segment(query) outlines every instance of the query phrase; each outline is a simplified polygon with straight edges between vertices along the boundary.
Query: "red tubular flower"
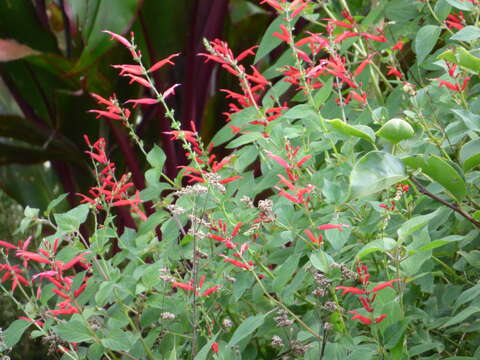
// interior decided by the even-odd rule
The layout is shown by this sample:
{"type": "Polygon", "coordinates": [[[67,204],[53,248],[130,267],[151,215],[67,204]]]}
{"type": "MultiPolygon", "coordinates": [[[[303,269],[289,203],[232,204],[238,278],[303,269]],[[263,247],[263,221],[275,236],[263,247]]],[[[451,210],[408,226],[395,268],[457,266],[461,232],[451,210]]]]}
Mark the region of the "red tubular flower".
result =
{"type": "Polygon", "coordinates": [[[69,296],[63,292],[59,290],[56,288],[52,288],[52,292],[53,292],[59,296],[65,299],[69,299],[69,296]]]}
{"type": "Polygon", "coordinates": [[[343,227],[347,228],[351,225],[343,224],[326,224],[316,227],[320,230],[324,230],[337,229],[340,231],[343,231],[343,227]]]}
{"type": "Polygon", "coordinates": [[[38,254],[32,252],[21,250],[17,250],[16,255],[18,257],[23,257],[23,258],[28,260],[32,260],[36,262],[41,263],[50,264],[50,260],[49,260],[38,254]]]}
{"type": "Polygon", "coordinates": [[[226,257],[228,256],[220,255],[224,258],[224,262],[229,263],[235,266],[246,270],[250,270],[250,266],[249,264],[243,263],[237,260],[226,257]]]}
{"type": "Polygon", "coordinates": [[[219,285],[216,285],[208,289],[203,292],[202,296],[206,296],[210,295],[210,294],[218,291],[220,287],[219,285]]]}
{"type": "Polygon", "coordinates": [[[171,60],[171,59],[180,55],[180,53],[176,53],[171,55],[165,59],[159,61],[152,66],[148,71],[150,73],[158,70],[167,64],[169,64],[174,65],[174,64],[171,60]]]}
{"type": "Polygon", "coordinates": [[[278,163],[278,164],[286,169],[289,169],[290,167],[290,166],[284,159],[279,156],[274,154],[269,151],[265,151],[268,157],[269,157],[278,163]]]}
{"type": "Polygon", "coordinates": [[[351,311],[349,312],[355,315],[352,318],[352,320],[358,320],[364,324],[367,325],[371,325],[372,321],[369,318],[359,314],[355,311],[351,311]]]}
{"type": "Polygon", "coordinates": [[[255,45],[245,50],[238,55],[235,60],[238,62],[240,62],[249,55],[255,55],[254,49],[258,48],[258,45],[255,45]]]}
{"type": "Polygon", "coordinates": [[[399,279],[394,279],[380,284],[374,287],[371,291],[373,293],[374,293],[383,289],[387,287],[389,287],[393,288],[393,283],[401,281],[401,279],[397,278],[399,279]]]}
{"type": "Polygon", "coordinates": [[[377,324],[383,321],[387,316],[386,314],[383,314],[381,315],[376,318],[375,317],[375,321],[377,324]]]}
{"type": "Polygon", "coordinates": [[[174,288],[178,287],[183,289],[187,291],[194,291],[194,289],[192,285],[190,284],[185,284],[180,282],[174,281],[172,283],[172,288],[174,288]]]}
{"type": "Polygon", "coordinates": [[[352,37],[356,37],[359,36],[359,33],[356,32],[346,31],[335,38],[334,43],[337,44],[347,39],[352,37]]]}
{"type": "Polygon", "coordinates": [[[10,243],[3,241],[0,240],[0,246],[12,249],[16,249],[18,248],[14,245],[10,243]]]}
{"type": "Polygon", "coordinates": [[[365,294],[365,292],[364,290],[353,287],[339,286],[338,287],[337,285],[336,290],[343,290],[341,295],[345,295],[349,293],[352,293],[357,295],[361,295],[365,294]]]}
{"type": "Polygon", "coordinates": [[[173,94],[174,96],[175,94],[175,88],[181,85],[179,84],[174,84],[174,85],[167,89],[162,95],[163,99],[169,98],[168,97],[173,94]]]}
{"type": "MultiPolygon", "coordinates": [[[[211,348],[214,353],[218,353],[219,349],[218,343],[216,342],[214,342],[211,346],[211,348]]],[[[268,0],[263,0],[266,1],[268,0]]]]}
{"type": "Polygon", "coordinates": [[[304,232],[310,240],[311,242],[316,244],[320,246],[323,241],[323,236],[320,234],[317,239],[310,230],[306,229],[304,232]]]}
{"type": "Polygon", "coordinates": [[[97,114],[96,118],[105,117],[115,120],[122,120],[122,117],[119,115],[115,113],[109,111],[95,110],[90,110],[87,112],[95,113],[97,114]]]}
{"type": "Polygon", "coordinates": [[[392,66],[388,66],[386,67],[390,70],[387,72],[387,76],[392,75],[394,75],[397,79],[401,79],[403,76],[403,75],[399,70],[392,66]]]}
{"type": "Polygon", "coordinates": [[[227,178],[226,178],[219,181],[220,184],[226,184],[232,182],[241,178],[243,177],[241,176],[232,176],[227,178]]]}
{"type": "Polygon", "coordinates": [[[392,48],[393,51],[400,50],[403,48],[404,44],[402,40],[401,40],[397,42],[392,48]]]}
{"type": "Polygon", "coordinates": [[[361,36],[367,39],[370,39],[374,41],[381,42],[387,42],[387,39],[382,35],[375,35],[367,33],[361,33],[361,36]]]}
{"type": "Polygon", "coordinates": [[[140,104],[143,105],[150,105],[158,103],[158,101],[157,99],[149,98],[141,98],[139,99],[132,99],[125,102],[126,103],[131,103],[135,104],[133,106],[134,108],[140,104]]]}
{"type": "Polygon", "coordinates": [[[111,36],[111,40],[115,39],[128,48],[131,49],[133,46],[127,39],[122,36],[107,30],[106,30],[101,31],[108,34],[111,36]]]}
{"type": "Polygon", "coordinates": [[[133,84],[131,83],[136,82],[148,88],[151,88],[151,84],[146,79],[139,76],[134,75],[130,74],[125,74],[126,77],[130,77],[130,78],[129,84],[133,84]]]}
{"type": "Polygon", "coordinates": [[[288,45],[291,41],[291,38],[289,33],[285,26],[282,24],[280,24],[280,28],[282,32],[283,33],[274,32],[272,35],[287,43],[288,45]]]}

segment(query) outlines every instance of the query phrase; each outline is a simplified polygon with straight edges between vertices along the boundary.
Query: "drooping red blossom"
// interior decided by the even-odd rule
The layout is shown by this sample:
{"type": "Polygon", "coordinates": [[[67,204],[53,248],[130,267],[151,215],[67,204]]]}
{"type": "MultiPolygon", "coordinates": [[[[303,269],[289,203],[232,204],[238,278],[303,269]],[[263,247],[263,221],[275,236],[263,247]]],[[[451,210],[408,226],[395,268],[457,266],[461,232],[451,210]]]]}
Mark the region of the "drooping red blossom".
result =
{"type": "Polygon", "coordinates": [[[350,319],[354,320],[358,320],[364,324],[367,325],[371,325],[372,323],[371,319],[362,315],[355,311],[350,311],[351,314],[354,314],[354,316],[350,319]]]}
{"type": "Polygon", "coordinates": [[[359,289],[355,287],[339,286],[338,287],[337,285],[336,290],[343,290],[341,295],[345,295],[349,293],[350,293],[358,295],[362,295],[366,293],[365,290],[359,289]]]}
{"type": "Polygon", "coordinates": [[[351,226],[350,225],[344,224],[325,224],[317,227],[320,230],[325,230],[336,229],[339,231],[343,231],[343,228],[347,228],[351,226]]]}

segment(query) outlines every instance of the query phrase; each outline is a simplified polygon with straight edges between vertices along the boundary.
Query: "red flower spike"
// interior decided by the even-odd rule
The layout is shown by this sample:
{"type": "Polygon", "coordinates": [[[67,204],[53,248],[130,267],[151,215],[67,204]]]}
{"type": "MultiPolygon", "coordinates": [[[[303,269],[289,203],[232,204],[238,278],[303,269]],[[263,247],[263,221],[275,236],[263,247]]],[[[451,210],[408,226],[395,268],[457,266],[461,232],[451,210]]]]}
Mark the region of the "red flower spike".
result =
{"type": "Polygon", "coordinates": [[[23,257],[23,258],[28,260],[32,260],[36,262],[41,263],[50,264],[50,260],[49,260],[38,254],[32,252],[21,250],[17,250],[16,255],[18,257],[23,257]]]}
{"type": "Polygon", "coordinates": [[[349,293],[352,293],[357,295],[361,295],[365,294],[365,292],[364,290],[353,287],[339,286],[338,287],[337,285],[336,290],[343,290],[341,294],[341,295],[345,295],[349,293]]]}
{"type": "Polygon", "coordinates": [[[269,157],[278,163],[278,164],[286,169],[289,169],[290,167],[290,166],[284,159],[279,156],[274,154],[269,151],[265,151],[268,157],[269,157]]]}
{"type": "Polygon", "coordinates": [[[174,288],[178,287],[183,289],[187,291],[194,291],[194,289],[192,285],[188,284],[180,283],[182,282],[173,281],[172,284],[172,288],[174,288]]]}

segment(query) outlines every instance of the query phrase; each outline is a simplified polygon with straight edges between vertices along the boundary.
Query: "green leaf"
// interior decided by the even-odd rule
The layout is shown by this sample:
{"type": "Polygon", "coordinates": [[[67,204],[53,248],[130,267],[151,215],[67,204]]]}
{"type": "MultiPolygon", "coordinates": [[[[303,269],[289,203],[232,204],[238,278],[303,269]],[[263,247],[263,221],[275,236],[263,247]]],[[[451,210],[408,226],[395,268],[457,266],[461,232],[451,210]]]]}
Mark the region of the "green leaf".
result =
{"type": "MultiPolygon", "coordinates": [[[[75,6],[74,9],[78,9],[77,15],[80,16],[79,20],[82,24],[82,36],[84,37],[86,46],[83,51],[75,67],[75,71],[80,72],[94,62],[108,50],[115,43],[120,46],[115,40],[110,40],[110,36],[101,31],[106,30],[119,34],[125,33],[133,19],[137,10],[138,0],[124,0],[120,1],[114,0],[92,0],[84,3],[88,5],[75,6]]],[[[70,0],[72,4],[79,2],[70,0]]],[[[125,49],[126,53],[129,50],[125,49]]]]}
{"type": "Polygon", "coordinates": [[[307,104],[299,104],[289,109],[282,117],[286,119],[300,119],[304,118],[308,115],[314,114],[312,115],[317,116],[315,110],[311,105],[307,104]]]}
{"type": "Polygon", "coordinates": [[[474,5],[470,2],[463,0],[446,0],[450,5],[458,9],[466,11],[470,11],[474,10],[474,5]]]}
{"type": "Polygon", "coordinates": [[[384,238],[376,240],[373,241],[363,246],[363,248],[358,252],[356,256],[358,260],[360,260],[364,257],[374,252],[380,251],[381,252],[385,252],[391,250],[396,246],[396,242],[395,240],[390,238],[384,237],[384,238]]]}
{"type": "Polygon", "coordinates": [[[428,175],[432,180],[437,182],[452,194],[457,200],[462,200],[466,195],[466,185],[464,180],[457,170],[446,161],[443,159],[435,155],[420,154],[403,158],[403,162],[409,167],[417,169],[421,169],[424,174],[428,175]]]}
{"type": "Polygon", "coordinates": [[[323,87],[317,90],[313,95],[314,101],[317,107],[319,107],[323,105],[327,100],[332,92],[333,88],[333,77],[332,77],[324,83],[323,87]]]}
{"type": "Polygon", "coordinates": [[[57,335],[67,342],[84,342],[92,340],[92,335],[89,330],[82,321],[78,320],[70,320],[70,321],[58,324],[58,325],[53,327],[53,329],[57,335]]]}
{"type": "Polygon", "coordinates": [[[367,126],[361,125],[351,125],[339,119],[333,119],[331,120],[326,120],[327,123],[333,127],[336,131],[346,135],[349,135],[361,138],[369,142],[374,143],[375,141],[375,135],[372,129],[367,126]]]}
{"type": "Polygon", "coordinates": [[[275,291],[280,291],[289,281],[294,274],[297,268],[300,259],[300,255],[298,254],[296,255],[290,256],[287,260],[276,269],[275,270],[274,275],[276,276],[272,284],[275,291]]]}
{"type": "Polygon", "coordinates": [[[16,345],[20,340],[23,334],[26,330],[32,323],[23,319],[19,319],[12,322],[9,326],[4,332],[4,340],[6,348],[10,348],[16,345]]]}
{"type": "Polygon", "coordinates": [[[409,123],[404,120],[397,118],[395,118],[390,120],[386,123],[377,131],[376,135],[386,139],[393,143],[397,143],[403,140],[405,140],[414,136],[414,130],[409,123]]]}
{"type": "Polygon", "coordinates": [[[59,195],[59,196],[50,202],[46,210],[45,211],[45,215],[48,216],[52,210],[64,200],[68,195],[68,193],[66,193],[59,195]]]}
{"type": "Polygon", "coordinates": [[[232,131],[231,126],[241,127],[251,121],[257,120],[259,116],[255,108],[252,106],[235,113],[230,116],[231,120],[216,133],[210,142],[218,146],[228,141],[237,135],[232,131]]]}
{"type": "Polygon", "coordinates": [[[455,235],[451,235],[441,239],[435,240],[426,245],[422,246],[419,248],[412,251],[413,253],[425,251],[429,251],[445,245],[449,244],[453,242],[457,242],[463,240],[464,238],[463,236],[455,235]]]}
{"type": "Polygon", "coordinates": [[[463,41],[472,41],[477,39],[480,38],[480,28],[473,26],[469,25],[471,26],[466,26],[452,36],[451,35],[450,40],[463,41]]]}
{"type": "Polygon", "coordinates": [[[252,316],[243,321],[240,325],[235,331],[230,340],[228,344],[229,347],[233,346],[237,344],[255,331],[259,327],[263,324],[266,316],[265,314],[260,314],[255,316],[252,316]]]}
{"type": "Polygon", "coordinates": [[[459,308],[460,306],[464,304],[480,297],[480,284],[478,284],[470,288],[465,291],[459,296],[457,297],[454,308],[455,310],[459,308]]]}
{"type": "Polygon", "coordinates": [[[414,50],[417,56],[417,61],[420,65],[434,48],[441,32],[441,27],[434,25],[425,25],[418,31],[415,39],[414,50]]]}
{"type": "Polygon", "coordinates": [[[147,160],[152,167],[155,168],[163,169],[164,164],[166,159],[166,156],[162,149],[158,146],[154,145],[153,149],[151,149],[147,155],[147,160]]]}
{"type": "Polygon", "coordinates": [[[466,259],[465,260],[474,268],[480,269],[480,251],[478,250],[473,250],[469,252],[461,251],[457,252],[466,259]]]}
{"type": "Polygon", "coordinates": [[[333,263],[333,259],[327,254],[321,250],[315,250],[317,251],[311,253],[309,257],[310,261],[315,268],[325,273],[326,273],[330,272],[331,268],[331,264],[333,263]]]}
{"type": "Polygon", "coordinates": [[[459,153],[459,159],[462,166],[465,171],[468,171],[474,168],[480,164],[480,139],[475,139],[463,145],[459,153]]]}
{"type": "Polygon", "coordinates": [[[133,345],[135,341],[135,337],[133,334],[124,331],[120,329],[113,329],[109,332],[107,337],[101,340],[102,345],[112,350],[117,351],[129,351],[133,345]]]}
{"type": "Polygon", "coordinates": [[[350,178],[351,198],[361,198],[384,190],[389,188],[393,185],[406,179],[407,177],[403,164],[399,159],[387,153],[379,151],[372,151],[363,156],[355,165],[351,173],[350,178]]]}
{"type": "Polygon", "coordinates": [[[251,143],[263,138],[263,135],[259,132],[252,132],[243,135],[233,140],[227,145],[226,146],[227,149],[234,149],[243,145],[251,143]]]}
{"type": "Polygon", "coordinates": [[[476,73],[480,72],[480,58],[476,56],[475,56],[468,51],[462,47],[458,47],[457,52],[458,64],[463,67],[476,73]]]}
{"type": "Polygon", "coordinates": [[[469,111],[460,109],[452,109],[451,111],[462,120],[465,125],[471,130],[476,131],[480,131],[480,116],[469,111]]]}
{"type": "Polygon", "coordinates": [[[63,214],[54,214],[54,218],[56,223],[58,227],[58,232],[74,232],[78,230],[81,224],[85,222],[87,218],[89,211],[89,204],[82,204],[67,212],[63,214]]]}
{"type": "Polygon", "coordinates": [[[435,211],[429,214],[425,215],[416,216],[406,221],[397,231],[399,242],[402,243],[406,238],[424,227],[436,216],[443,210],[440,208],[435,211]]]}
{"type": "Polygon", "coordinates": [[[480,307],[474,306],[470,306],[465,309],[452,318],[440,327],[443,328],[448,327],[459,323],[462,322],[469,317],[474,314],[480,312],[480,307]]]}

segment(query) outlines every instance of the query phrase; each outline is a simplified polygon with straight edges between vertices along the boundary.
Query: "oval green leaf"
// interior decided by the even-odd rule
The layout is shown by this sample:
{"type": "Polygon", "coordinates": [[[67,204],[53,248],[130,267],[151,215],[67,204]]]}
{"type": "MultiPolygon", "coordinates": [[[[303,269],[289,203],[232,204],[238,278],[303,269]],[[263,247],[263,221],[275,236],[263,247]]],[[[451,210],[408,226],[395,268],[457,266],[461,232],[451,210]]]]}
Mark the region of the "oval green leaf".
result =
{"type": "Polygon", "coordinates": [[[414,50],[417,56],[417,60],[420,65],[430,53],[433,49],[436,43],[441,32],[441,27],[434,25],[426,25],[421,28],[417,33],[415,40],[414,50]]]}
{"type": "Polygon", "coordinates": [[[372,129],[367,126],[359,125],[351,125],[339,119],[334,119],[330,120],[325,121],[332,126],[334,130],[343,134],[358,137],[370,142],[373,143],[375,142],[375,135],[372,129]]]}
{"type": "Polygon", "coordinates": [[[393,143],[397,143],[403,140],[405,140],[414,136],[414,130],[410,124],[404,120],[397,118],[393,118],[386,123],[377,131],[376,135],[385,139],[393,143]]]}
{"type": "Polygon", "coordinates": [[[361,198],[384,190],[401,181],[405,180],[407,177],[403,163],[398,159],[390,154],[379,151],[372,151],[361,158],[355,165],[350,176],[351,198],[361,198]]]}
{"type": "Polygon", "coordinates": [[[429,176],[432,180],[437,182],[445,188],[454,197],[459,200],[462,200],[466,195],[466,185],[464,180],[457,170],[445,160],[437,156],[423,154],[425,155],[416,155],[404,158],[403,161],[409,167],[417,169],[422,169],[423,173],[429,176]]]}
{"type": "Polygon", "coordinates": [[[480,164],[480,139],[475,139],[465,144],[461,149],[459,155],[459,159],[462,166],[465,171],[468,171],[473,168],[480,164]]]}

